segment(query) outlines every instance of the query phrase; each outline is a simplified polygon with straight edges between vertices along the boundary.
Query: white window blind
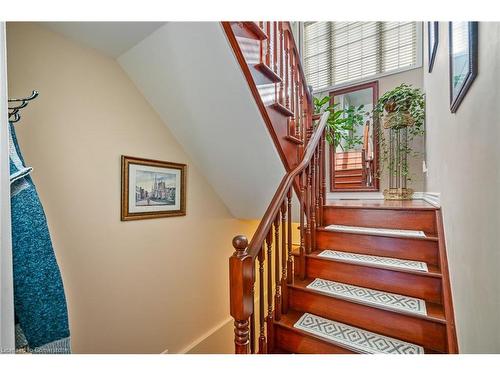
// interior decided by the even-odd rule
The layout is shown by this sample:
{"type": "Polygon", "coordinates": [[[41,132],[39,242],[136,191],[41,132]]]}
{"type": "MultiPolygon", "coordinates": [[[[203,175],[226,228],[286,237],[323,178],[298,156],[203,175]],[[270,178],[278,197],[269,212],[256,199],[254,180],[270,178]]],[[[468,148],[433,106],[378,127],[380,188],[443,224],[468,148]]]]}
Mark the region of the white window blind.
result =
{"type": "Polygon", "coordinates": [[[409,69],[418,65],[418,22],[305,22],[304,27],[304,48],[303,55],[306,80],[316,90],[375,75],[405,68],[409,69]]]}

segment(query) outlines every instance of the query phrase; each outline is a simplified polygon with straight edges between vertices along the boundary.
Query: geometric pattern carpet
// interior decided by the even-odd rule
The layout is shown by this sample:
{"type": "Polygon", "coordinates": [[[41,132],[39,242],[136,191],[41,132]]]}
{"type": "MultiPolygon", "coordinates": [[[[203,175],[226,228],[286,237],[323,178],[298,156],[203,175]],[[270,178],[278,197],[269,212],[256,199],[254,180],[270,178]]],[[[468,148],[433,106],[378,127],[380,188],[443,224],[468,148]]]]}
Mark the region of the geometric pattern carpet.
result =
{"type": "Polygon", "coordinates": [[[428,272],[427,264],[424,262],[393,258],[353,253],[344,252],[333,250],[324,250],[317,256],[356,263],[359,263],[371,265],[380,265],[393,268],[397,268],[408,269],[418,271],[428,272]]]}
{"type": "Polygon", "coordinates": [[[349,348],[355,349],[363,353],[378,354],[424,354],[424,348],[417,345],[367,331],[351,326],[317,316],[309,313],[304,313],[300,319],[294,325],[294,327],[327,340],[335,344],[340,344],[349,348]]]}
{"type": "Polygon", "coordinates": [[[367,234],[394,235],[408,237],[426,237],[424,231],[409,230],[395,229],[377,228],[359,227],[355,226],[333,225],[328,225],[325,229],[333,231],[349,233],[367,234]]]}
{"type": "Polygon", "coordinates": [[[341,297],[351,300],[359,301],[366,304],[385,307],[389,309],[402,311],[424,315],[426,315],[426,305],[424,300],[417,298],[400,295],[342,283],[317,278],[306,287],[329,295],[341,297]]]}

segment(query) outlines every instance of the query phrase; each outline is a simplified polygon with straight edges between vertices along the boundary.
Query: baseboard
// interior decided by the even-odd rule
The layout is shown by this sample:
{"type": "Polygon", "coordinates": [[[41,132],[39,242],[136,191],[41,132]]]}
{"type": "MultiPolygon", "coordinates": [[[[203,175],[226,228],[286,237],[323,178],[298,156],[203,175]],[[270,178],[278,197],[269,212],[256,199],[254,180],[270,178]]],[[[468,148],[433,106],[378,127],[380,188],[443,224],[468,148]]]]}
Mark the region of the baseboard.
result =
{"type": "Polygon", "coordinates": [[[422,195],[422,199],[428,203],[438,208],[442,207],[441,206],[440,199],[440,193],[430,192],[423,192],[422,195]]]}
{"type": "MultiPolygon", "coordinates": [[[[206,341],[210,340],[212,336],[216,335],[220,331],[224,329],[227,325],[231,324],[231,328],[233,325],[233,317],[229,317],[208,331],[188,345],[184,348],[179,351],[178,354],[188,354],[191,352],[198,352],[195,349],[196,347],[205,343],[206,345],[206,341]]],[[[222,352],[218,354],[223,354],[222,352]]],[[[232,332],[232,327],[231,330],[232,332]]]]}

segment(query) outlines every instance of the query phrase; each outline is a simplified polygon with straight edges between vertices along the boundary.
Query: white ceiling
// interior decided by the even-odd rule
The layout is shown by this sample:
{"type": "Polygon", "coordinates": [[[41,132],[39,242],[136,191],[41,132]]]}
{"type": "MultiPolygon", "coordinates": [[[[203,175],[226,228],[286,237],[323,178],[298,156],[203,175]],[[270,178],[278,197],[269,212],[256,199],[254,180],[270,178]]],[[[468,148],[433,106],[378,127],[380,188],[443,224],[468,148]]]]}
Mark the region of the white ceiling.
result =
{"type": "Polygon", "coordinates": [[[85,44],[100,51],[108,56],[115,58],[118,57],[144,39],[153,32],[166,23],[164,22],[40,22],[40,24],[71,39],[85,44]]]}

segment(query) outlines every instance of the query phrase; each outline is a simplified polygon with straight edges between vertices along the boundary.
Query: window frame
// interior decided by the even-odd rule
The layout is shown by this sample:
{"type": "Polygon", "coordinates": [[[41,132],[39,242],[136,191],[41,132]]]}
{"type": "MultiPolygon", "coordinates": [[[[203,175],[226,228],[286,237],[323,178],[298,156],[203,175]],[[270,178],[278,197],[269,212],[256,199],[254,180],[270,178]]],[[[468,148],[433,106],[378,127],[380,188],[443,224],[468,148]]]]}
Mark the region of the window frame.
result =
{"type": "MultiPolygon", "coordinates": [[[[416,62],[417,62],[415,66],[399,68],[388,72],[383,72],[353,80],[334,85],[327,86],[318,90],[313,89],[313,94],[329,92],[333,91],[374,81],[384,77],[402,73],[408,71],[423,68],[423,22],[419,21],[414,21],[417,23],[416,40],[417,47],[416,62]]],[[[299,41],[298,46],[302,65],[304,66],[305,63],[303,58],[304,44],[304,22],[299,22],[299,41]]]]}

